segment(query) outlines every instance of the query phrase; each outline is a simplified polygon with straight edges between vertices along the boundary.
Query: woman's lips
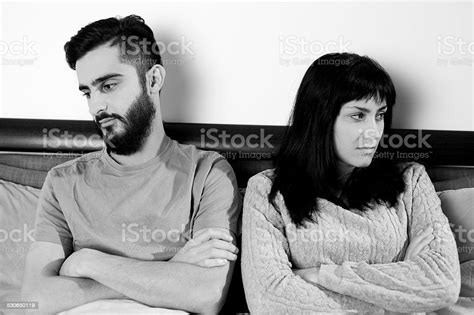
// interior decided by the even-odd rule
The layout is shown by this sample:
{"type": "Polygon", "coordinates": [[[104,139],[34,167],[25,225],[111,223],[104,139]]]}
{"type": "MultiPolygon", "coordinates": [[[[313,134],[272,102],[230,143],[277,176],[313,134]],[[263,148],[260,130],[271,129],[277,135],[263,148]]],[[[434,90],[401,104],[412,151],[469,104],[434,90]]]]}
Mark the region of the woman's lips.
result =
{"type": "Polygon", "coordinates": [[[362,147],[360,148],[356,148],[359,150],[364,153],[369,154],[367,153],[371,153],[375,151],[376,147],[362,147]]]}

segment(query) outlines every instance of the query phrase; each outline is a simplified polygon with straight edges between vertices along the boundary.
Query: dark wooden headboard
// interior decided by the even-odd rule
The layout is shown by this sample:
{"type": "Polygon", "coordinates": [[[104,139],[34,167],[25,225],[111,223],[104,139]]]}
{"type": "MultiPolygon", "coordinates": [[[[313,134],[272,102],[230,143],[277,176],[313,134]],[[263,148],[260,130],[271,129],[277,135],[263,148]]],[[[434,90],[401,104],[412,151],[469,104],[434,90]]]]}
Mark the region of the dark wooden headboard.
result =
{"type": "MultiPolygon", "coordinates": [[[[188,123],[165,123],[166,133],[172,138],[182,143],[191,144],[203,149],[217,151],[226,157],[236,172],[240,186],[244,187],[249,177],[258,172],[273,166],[272,160],[278,148],[285,131],[285,126],[257,125],[192,124],[188,123]]],[[[10,119],[0,118],[0,154],[16,154],[20,156],[37,156],[41,158],[48,156],[64,156],[72,158],[81,154],[101,149],[103,144],[92,121],[61,120],[19,119],[10,119]]],[[[395,129],[382,142],[383,146],[378,153],[379,158],[389,158],[399,161],[416,161],[434,169],[438,167],[451,167],[457,169],[474,168],[474,131],[413,130],[405,129],[395,129]]]]}

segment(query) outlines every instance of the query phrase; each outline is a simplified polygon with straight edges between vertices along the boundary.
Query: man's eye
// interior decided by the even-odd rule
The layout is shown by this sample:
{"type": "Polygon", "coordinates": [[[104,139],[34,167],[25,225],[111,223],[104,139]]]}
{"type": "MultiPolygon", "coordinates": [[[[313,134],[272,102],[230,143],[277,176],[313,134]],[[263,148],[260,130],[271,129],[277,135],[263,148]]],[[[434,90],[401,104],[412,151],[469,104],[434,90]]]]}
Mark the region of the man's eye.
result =
{"type": "Polygon", "coordinates": [[[103,87],[103,91],[107,92],[113,89],[114,89],[117,84],[115,83],[107,83],[109,84],[104,84],[103,87]]]}
{"type": "Polygon", "coordinates": [[[90,93],[88,92],[84,92],[82,95],[83,97],[90,98],[90,93]]]}
{"type": "Polygon", "coordinates": [[[377,120],[383,120],[384,118],[385,112],[381,112],[383,113],[379,113],[377,116],[377,120]]]}
{"type": "Polygon", "coordinates": [[[364,114],[362,113],[358,113],[350,116],[352,117],[352,118],[359,121],[363,119],[364,118],[364,114]]]}

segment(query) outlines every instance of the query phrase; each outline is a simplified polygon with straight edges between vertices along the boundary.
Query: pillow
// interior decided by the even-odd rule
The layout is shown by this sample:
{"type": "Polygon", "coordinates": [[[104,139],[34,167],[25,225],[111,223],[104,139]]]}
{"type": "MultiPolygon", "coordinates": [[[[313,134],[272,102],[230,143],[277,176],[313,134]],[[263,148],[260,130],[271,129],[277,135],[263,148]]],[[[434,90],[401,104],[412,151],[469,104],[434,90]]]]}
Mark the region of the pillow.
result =
{"type": "Polygon", "coordinates": [[[474,297],[474,260],[472,260],[461,264],[461,289],[460,296],[469,297],[474,297]]]}
{"type": "Polygon", "coordinates": [[[42,187],[48,171],[53,167],[80,156],[80,153],[73,153],[69,154],[63,153],[46,153],[41,154],[15,153],[4,153],[0,154],[0,179],[18,184],[40,188],[42,187]]]}
{"type": "Polygon", "coordinates": [[[25,169],[7,165],[0,164],[0,179],[6,181],[23,185],[30,186],[37,188],[41,188],[45,180],[48,171],[35,170],[31,169],[25,169]]]}
{"type": "Polygon", "coordinates": [[[459,258],[461,263],[471,260],[474,260],[474,188],[466,188],[462,189],[443,191],[438,193],[441,203],[442,210],[449,220],[451,229],[454,234],[458,248],[459,258]]]}
{"type": "Polygon", "coordinates": [[[28,169],[42,171],[49,171],[53,167],[60,164],[77,157],[81,154],[70,153],[72,154],[60,153],[40,153],[36,154],[30,153],[8,153],[2,152],[0,155],[0,164],[14,167],[24,169],[28,169]]]}
{"type": "Polygon", "coordinates": [[[25,258],[30,244],[33,240],[34,223],[37,203],[39,196],[40,190],[29,186],[24,186],[6,181],[0,180],[0,263],[1,267],[0,272],[0,301],[20,301],[21,286],[24,270],[25,258]]]}
{"type": "Polygon", "coordinates": [[[466,176],[467,177],[462,177],[455,179],[440,181],[435,182],[433,183],[435,187],[436,191],[453,190],[464,188],[474,187],[474,177],[470,177],[466,176]]]}

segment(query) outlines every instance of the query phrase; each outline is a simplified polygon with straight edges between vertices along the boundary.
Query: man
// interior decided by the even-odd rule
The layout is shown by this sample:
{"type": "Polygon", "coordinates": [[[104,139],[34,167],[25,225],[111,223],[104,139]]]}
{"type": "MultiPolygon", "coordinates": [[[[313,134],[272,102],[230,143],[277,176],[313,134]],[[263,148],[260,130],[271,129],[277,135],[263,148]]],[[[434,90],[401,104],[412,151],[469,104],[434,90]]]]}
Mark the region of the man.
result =
{"type": "Polygon", "coordinates": [[[235,176],[229,164],[218,153],[201,151],[192,146],[179,144],[166,136],[162,123],[159,97],[165,78],[165,72],[152,31],[138,15],[122,18],[111,18],[97,21],[83,28],[65,44],[66,59],[70,67],[76,70],[80,89],[87,99],[90,112],[102,134],[106,145],[102,151],[91,153],[53,168],[48,174],[41,193],[37,212],[35,238],[27,258],[23,292],[24,300],[39,301],[39,312],[58,312],[101,299],[130,299],[150,306],[182,310],[199,313],[216,313],[221,308],[226,296],[238,250],[235,244],[240,205],[235,176]]]}

